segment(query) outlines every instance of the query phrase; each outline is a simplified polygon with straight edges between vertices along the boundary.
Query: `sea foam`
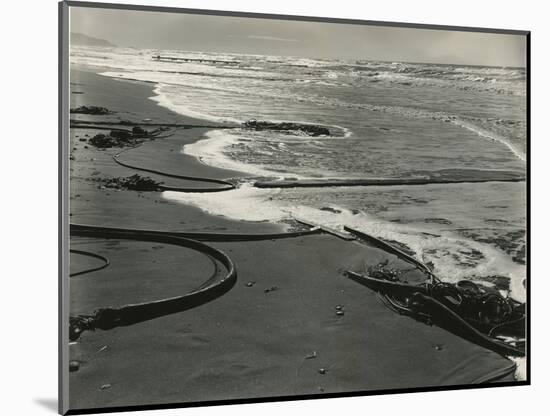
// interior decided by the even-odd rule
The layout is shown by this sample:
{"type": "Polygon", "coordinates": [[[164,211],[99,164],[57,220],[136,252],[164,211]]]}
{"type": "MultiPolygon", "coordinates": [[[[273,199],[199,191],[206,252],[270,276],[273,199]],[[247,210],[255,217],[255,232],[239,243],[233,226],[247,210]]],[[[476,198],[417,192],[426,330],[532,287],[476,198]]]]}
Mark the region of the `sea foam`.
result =
{"type": "Polygon", "coordinates": [[[522,284],[525,273],[525,267],[514,262],[504,253],[492,246],[467,239],[455,234],[451,231],[443,233],[439,236],[427,235],[413,225],[393,223],[364,212],[355,212],[335,204],[327,204],[332,210],[325,210],[300,204],[295,204],[278,197],[283,191],[275,189],[260,189],[247,182],[235,190],[214,194],[163,192],[163,198],[195,206],[212,215],[223,216],[234,220],[279,222],[288,219],[297,219],[345,233],[343,227],[348,226],[389,241],[398,241],[408,246],[419,260],[433,264],[435,273],[444,281],[453,282],[466,278],[475,280],[487,276],[506,276],[510,278],[510,296],[519,301],[525,301],[525,290],[522,284]],[[468,254],[475,251],[483,255],[484,261],[468,265],[468,254]]]}
{"type": "Polygon", "coordinates": [[[271,177],[280,177],[282,174],[265,169],[258,165],[254,165],[240,162],[228,156],[223,151],[238,143],[239,139],[238,135],[224,130],[211,130],[204,135],[204,138],[193,143],[183,146],[182,153],[190,155],[195,157],[205,164],[231,170],[235,170],[249,174],[252,176],[271,177]]]}

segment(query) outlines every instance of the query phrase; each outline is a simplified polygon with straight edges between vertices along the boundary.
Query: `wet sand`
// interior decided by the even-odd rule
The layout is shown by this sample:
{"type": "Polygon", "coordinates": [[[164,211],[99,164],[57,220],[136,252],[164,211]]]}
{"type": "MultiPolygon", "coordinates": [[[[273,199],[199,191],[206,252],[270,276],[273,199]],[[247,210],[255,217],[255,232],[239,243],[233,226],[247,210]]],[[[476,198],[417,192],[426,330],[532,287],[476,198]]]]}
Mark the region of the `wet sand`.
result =
{"type": "MultiPolygon", "coordinates": [[[[393,265],[403,266],[398,259],[380,250],[325,234],[287,239],[209,244],[227,253],[237,265],[238,284],[224,296],[199,307],[138,324],[104,331],[86,332],[70,349],[71,359],[81,362],[78,371],[70,373],[70,409],[275,397],[479,383],[487,381],[514,365],[511,361],[442,330],[387,310],[375,293],[342,276],[343,269],[359,270],[388,258],[393,265]],[[344,313],[338,316],[336,307],[341,306],[344,313]]],[[[163,199],[160,193],[102,189],[90,177],[128,176],[139,172],[117,165],[111,156],[121,149],[100,151],[82,141],[98,133],[94,130],[70,129],[74,159],[71,163],[71,222],[103,226],[197,232],[262,233],[282,231],[283,225],[236,221],[209,215],[202,210],[163,199]]],[[[71,315],[92,313],[95,308],[134,303],[187,293],[212,275],[213,266],[205,256],[187,249],[150,243],[75,238],[71,246],[107,255],[112,264],[103,270],[71,279],[71,315]]],[[[213,123],[181,116],[166,110],[147,98],[153,96],[151,85],[102,77],[89,72],[72,71],[73,88],[83,94],[71,94],[72,108],[81,105],[98,105],[117,111],[115,118],[204,125],[213,123]]],[[[243,177],[242,173],[212,168],[180,153],[182,145],[199,139],[207,128],[180,129],[171,138],[154,140],[124,154],[125,161],[168,172],[223,179],[243,177]]],[[[72,272],[88,267],[91,260],[72,255],[72,272]]],[[[200,187],[205,185],[176,179],[157,178],[168,184],[200,187]]],[[[512,381],[511,374],[491,381],[512,381]]]]}

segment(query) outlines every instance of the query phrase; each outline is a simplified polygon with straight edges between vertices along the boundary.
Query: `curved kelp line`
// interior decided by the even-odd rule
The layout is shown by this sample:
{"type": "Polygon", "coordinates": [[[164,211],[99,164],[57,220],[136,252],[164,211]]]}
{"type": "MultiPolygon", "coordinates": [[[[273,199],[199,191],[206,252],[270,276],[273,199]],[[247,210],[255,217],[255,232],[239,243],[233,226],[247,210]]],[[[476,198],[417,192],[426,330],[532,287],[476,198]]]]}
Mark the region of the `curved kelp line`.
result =
{"type": "Polygon", "coordinates": [[[226,293],[236,284],[237,274],[234,263],[224,252],[198,241],[182,237],[156,234],[137,230],[118,230],[113,228],[88,226],[84,228],[71,226],[70,236],[112,239],[119,239],[163,243],[192,249],[200,252],[220,262],[227,269],[227,274],[221,279],[206,286],[202,285],[199,289],[183,295],[149,302],[125,305],[118,307],[110,307],[98,309],[91,315],[79,315],[70,317],[69,337],[71,341],[77,340],[83,331],[99,329],[106,330],[121,326],[127,326],[164,316],[180,312],[202,305],[215,299],[226,293]]]}
{"type": "Polygon", "coordinates": [[[348,187],[355,186],[415,186],[435,184],[449,184],[472,183],[503,182],[525,182],[525,176],[521,175],[511,177],[479,178],[446,179],[444,178],[385,178],[331,179],[277,180],[255,181],[253,186],[259,188],[315,188],[344,186],[348,187]]]}
{"type": "Polygon", "coordinates": [[[70,253],[76,254],[89,257],[95,258],[103,261],[103,264],[99,266],[70,274],[70,277],[74,277],[103,269],[109,266],[110,262],[108,258],[95,253],[90,252],[81,250],[70,249],[70,253]]]}
{"type": "Polygon", "coordinates": [[[175,231],[153,230],[143,230],[119,228],[104,227],[82,224],[71,224],[71,230],[80,233],[84,233],[95,230],[99,231],[104,230],[108,232],[133,233],[139,233],[145,235],[157,235],[164,236],[181,237],[197,241],[226,242],[249,241],[255,241],[281,239],[298,237],[323,233],[324,231],[319,227],[313,227],[307,230],[291,232],[275,233],[252,234],[240,233],[207,233],[187,232],[175,231]]]}
{"type": "Polygon", "coordinates": [[[130,164],[119,160],[119,156],[123,153],[141,146],[142,145],[138,145],[120,152],[112,156],[114,161],[118,164],[124,167],[136,170],[155,174],[172,178],[202,182],[223,185],[222,187],[212,188],[197,188],[175,187],[162,185],[158,185],[158,188],[163,191],[190,192],[204,193],[205,192],[221,192],[236,189],[236,187],[233,183],[224,180],[204,177],[199,177],[168,173],[158,170],[146,168],[130,164]]]}
{"type": "Polygon", "coordinates": [[[223,129],[231,129],[237,126],[211,125],[204,125],[184,123],[156,122],[139,122],[120,120],[122,121],[108,121],[86,120],[80,120],[70,119],[70,128],[102,129],[98,126],[111,126],[115,125],[124,126],[162,127],[179,128],[187,129],[196,128],[223,129]]]}

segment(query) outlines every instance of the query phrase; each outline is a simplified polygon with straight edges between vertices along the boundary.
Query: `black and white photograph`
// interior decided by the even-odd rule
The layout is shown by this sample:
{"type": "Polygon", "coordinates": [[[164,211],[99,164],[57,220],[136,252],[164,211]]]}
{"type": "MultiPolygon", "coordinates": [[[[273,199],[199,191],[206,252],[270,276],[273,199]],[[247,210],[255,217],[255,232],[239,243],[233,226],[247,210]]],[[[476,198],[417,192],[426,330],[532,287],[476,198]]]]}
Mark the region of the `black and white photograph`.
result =
{"type": "Polygon", "coordinates": [[[61,82],[62,265],[61,270],[61,412],[76,413],[350,396],[492,386],[529,385],[529,146],[530,35],[529,31],[330,19],[63,2],[60,6],[61,82]]]}

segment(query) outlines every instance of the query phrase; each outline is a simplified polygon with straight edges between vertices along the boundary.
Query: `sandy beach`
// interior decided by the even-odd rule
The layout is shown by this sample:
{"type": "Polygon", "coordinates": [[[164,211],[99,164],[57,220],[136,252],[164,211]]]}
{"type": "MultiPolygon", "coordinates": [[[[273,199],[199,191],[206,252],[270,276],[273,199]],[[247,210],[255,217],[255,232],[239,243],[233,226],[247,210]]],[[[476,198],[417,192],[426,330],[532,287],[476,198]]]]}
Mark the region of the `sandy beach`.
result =
{"type": "MultiPolygon", "coordinates": [[[[513,381],[514,362],[434,326],[430,326],[388,310],[374,292],[343,276],[344,269],[363,271],[366,265],[388,260],[392,266],[406,267],[397,257],[356,241],[347,241],[327,232],[299,237],[258,241],[208,242],[231,257],[237,267],[237,283],[228,293],[202,306],[129,326],[83,333],[70,347],[71,360],[79,363],[78,370],[70,373],[70,407],[75,410],[103,407],[252,399],[416,388],[513,381]]],[[[88,144],[90,138],[103,131],[91,128],[71,128],[71,223],[145,230],[258,234],[285,232],[281,224],[234,220],[208,214],[199,208],[165,199],[160,192],[142,192],[104,187],[96,178],[126,177],[139,172],[116,164],[112,156],[122,149],[100,150],[88,144]]],[[[109,257],[109,266],[92,274],[73,277],[70,283],[71,315],[91,313],[98,308],[150,301],[186,293],[198,287],[217,271],[208,257],[189,249],[156,243],[77,237],[71,239],[71,248],[90,251],[109,257]]],[[[205,126],[174,130],[169,137],[148,141],[119,155],[126,163],[172,174],[233,180],[246,174],[212,167],[180,152],[183,145],[197,141],[217,123],[178,115],[150,100],[154,85],[99,76],[90,68],[73,68],[71,75],[71,108],[87,105],[103,106],[116,113],[108,116],[71,115],[71,119],[91,122],[105,120],[155,125],[172,124],[205,126]]],[[[144,175],[170,186],[201,188],[212,185],[140,172],[144,175]]],[[[71,272],[94,266],[95,260],[71,255],[71,272]]],[[[409,280],[414,280],[418,272],[410,272],[409,280]]]]}

